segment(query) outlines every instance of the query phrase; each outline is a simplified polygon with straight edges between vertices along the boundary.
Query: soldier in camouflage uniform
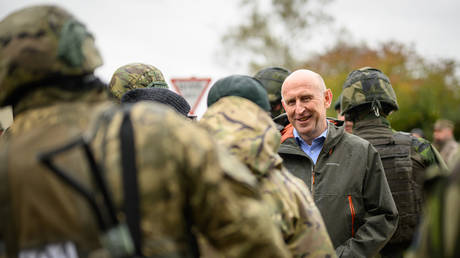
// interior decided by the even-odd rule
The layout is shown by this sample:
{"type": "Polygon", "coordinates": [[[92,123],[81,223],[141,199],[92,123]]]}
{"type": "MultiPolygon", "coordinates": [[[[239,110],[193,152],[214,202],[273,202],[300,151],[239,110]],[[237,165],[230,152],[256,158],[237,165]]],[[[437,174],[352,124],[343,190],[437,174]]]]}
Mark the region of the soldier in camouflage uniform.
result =
{"type": "Polygon", "coordinates": [[[93,257],[150,256],[195,257],[193,231],[198,230],[221,252],[228,257],[287,257],[287,251],[254,186],[255,180],[243,166],[224,153],[216,149],[215,144],[206,133],[162,105],[144,103],[123,107],[108,101],[105,86],[93,76],[94,69],[102,64],[91,35],[81,23],[63,9],[53,6],[34,6],[14,12],[0,22],[0,106],[12,104],[15,120],[7,137],[0,139],[0,245],[0,251],[6,251],[6,257],[93,257]],[[92,113],[100,114],[82,138],[82,132],[86,130],[92,113]],[[137,217],[127,210],[137,212],[137,217]]]}
{"type": "Polygon", "coordinates": [[[290,74],[289,70],[279,67],[269,67],[261,70],[257,72],[254,76],[254,78],[258,79],[262,84],[267,91],[270,104],[271,108],[271,114],[272,118],[274,118],[285,112],[282,106],[281,101],[281,87],[283,83],[285,78],[290,74]]]}
{"type": "MultiPolygon", "coordinates": [[[[3,183],[0,189],[0,218],[0,241],[5,243],[8,258],[27,254],[27,250],[53,244],[49,246],[48,250],[61,250],[64,254],[71,255],[76,244],[86,251],[99,249],[97,228],[85,202],[71,194],[71,190],[61,187],[53,176],[37,163],[37,153],[64,142],[70,137],[76,136],[85,126],[87,121],[84,114],[90,114],[100,101],[107,99],[106,86],[93,76],[94,69],[103,63],[95,46],[93,37],[80,22],[67,12],[59,8],[51,6],[37,6],[23,9],[13,13],[0,22],[0,61],[0,106],[12,105],[15,119],[0,147],[0,179],[3,183]],[[74,240],[72,245],[65,240],[74,240]]],[[[80,163],[69,157],[66,161],[69,167],[78,167],[80,163]]]]}
{"type": "Polygon", "coordinates": [[[105,169],[115,201],[122,211],[126,194],[116,189],[125,189],[126,176],[137,174],[139,184],[140,222],[138,226],[143,240],[140,244],[141,253],[145,256],[162,257],[198,257],[195,234],[200,233],[223,257],[286,257],[285,246],[275,226],[266,215],[266,207],[262,205],[255,187],[256,180],[239,161],[233,159],[225,150],[218,148],[205,130],[198,128],[196,124],[181,117],[173,110],[165,109],[162,105],[150,104],[144,102],[126,108],[114,107],[108,108],[95,119],[87,135],[99,164],[105,169]],[[126,118],[132,123],[132,133],[136,163],[133,168],[137,173],[131,170],[125,171],[123,161],[126,156],[133,155],[130,149],[123,145],[126,118]]]}
{"type": "Polygon", "coordinates": [[[424,258],[432,257],[447,258],[460,257],[460,163],[460,153],[457,153],[456,163],[449,174],[436,168],[431,168],[428,173],[436,175],[425,183],[426,200],[423,213],[422,223],[418,235],[414,238],[414,242],[410,250],[405,257],[411,257],[424,258]]]}
{"type": "Polygon", "coordinates": [[[459,143],[457,143],[454,137],[454,124],[452,121],[445,119],[439,119],[434,123],[433,140],[433,144],[449,167],[453,166],[455,162],[455,155],[459,149],[459,143]]]}
{"type": "Polygon", "coordinates": [[[140,88],[168,88],[168,86],[161,71],[154,66],[140,63],[131,63],[118,68],[112,76],[109,86],[110,93],[115,97],[120,100],[124,93],[130,90],[140,88]]]}
{"type": "MultiPolygon", "coordinates": [[[[206,127],[220,144],[227,147],[233,155],[246,164],[257,178],[264,198],[272,209],[272,218],[281,230],[285,241],[294,257],[336,257],[335,252],[323,221],[310,193],[303,182],[289,173],[282,164],[282,160],[277,151],[280,145],[280,135],[274,123],[263,109],[247,99],[237,96],[227,96],[219,99],[209,107],[199,123],[206,127]]],[[[215,83],[214,87],[225,87],[225,78],[215,83]]],[[[248,88],[252,78],[242,77],[248,88]]],[[[267,98],[265,94],[256,98],[267,98]]]]}
{"type": "Polygon", "coordinates": [[[379,152],[385,171],[387,179],[400,215],[399,225],[391,240],[381,251],[383,256],[394,257],[401,257],[404,250],[409,246],[419,220],[422,203],[422,187],[424,179],[424,170],[431,165],[445,166],[438,153],[427,140],[411,136],[407,133],[397,132],[392,129],[386,117],[393,111],[398,110],[396,96],[387,76],[377,69],[366,67],[354,71],[349,74],[343,86],[341,97],[341,109],[347,120],[353,121],[353,133],[369,141],[379,152]]]}

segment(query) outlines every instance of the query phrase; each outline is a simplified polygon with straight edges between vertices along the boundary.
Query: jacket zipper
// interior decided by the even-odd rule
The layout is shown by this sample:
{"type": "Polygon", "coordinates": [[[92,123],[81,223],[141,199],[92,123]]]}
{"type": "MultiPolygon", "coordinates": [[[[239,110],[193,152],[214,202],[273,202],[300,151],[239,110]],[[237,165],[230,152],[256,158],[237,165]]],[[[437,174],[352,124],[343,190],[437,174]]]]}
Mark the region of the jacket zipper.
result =
{"type": "Polygon", "coordinates": [[[355,211],[352,201],[352,196],[350,195],[348,195],[349,206],[350,208],[352,224],[351,225],[352,237],[354,237],[354,223],[355,215],[355,211]]]}
{"type": "Polygon", "coordinates": [[[311,188],[310,190],[313,197],[314,194],[314,190],[315,178],[315,174],[314,170],[312,170],[312,175],[311,184],[311,188]]]}

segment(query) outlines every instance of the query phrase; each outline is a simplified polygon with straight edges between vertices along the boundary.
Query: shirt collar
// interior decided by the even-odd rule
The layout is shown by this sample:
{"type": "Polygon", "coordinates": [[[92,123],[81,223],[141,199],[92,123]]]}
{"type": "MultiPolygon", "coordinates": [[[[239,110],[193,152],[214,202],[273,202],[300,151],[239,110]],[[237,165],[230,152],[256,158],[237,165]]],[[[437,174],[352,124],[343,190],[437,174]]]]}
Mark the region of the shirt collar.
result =
{"type": "MultiPolygon", "coordinates": [[[[326,130],[312,141],[312,145],[317,142],[324,142],[327,136],[328,128],[329,124],[327,122],[327,125],[326,130]]],[[[293,130],[293,134],[296,140],[299,145],[302,143],[308,145],[302,138],[298,133],[294,127],[293,130]]]]}

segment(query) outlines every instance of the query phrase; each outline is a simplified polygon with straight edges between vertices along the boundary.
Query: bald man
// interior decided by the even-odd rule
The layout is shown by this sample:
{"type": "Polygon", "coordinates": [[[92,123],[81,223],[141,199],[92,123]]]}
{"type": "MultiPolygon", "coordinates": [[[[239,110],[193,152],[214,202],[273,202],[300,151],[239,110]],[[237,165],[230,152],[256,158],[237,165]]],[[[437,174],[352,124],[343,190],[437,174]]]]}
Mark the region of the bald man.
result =
{"type": "Polygon", "coordinates": [[[394,233],[398,219],[398,213],[386,179],[378,152],[366,141],[356,136],[344,132],[343,123],[326,119],[326,110],[331,106],[332,94],[331,90],[327,89],[321,75],[308,70],[297,70],[287,77],[282,86],[282,104],[286,112],[288,122],[282,131],[282,142],[279,152],[290,172],[304,181],[310,190],[323,217],[338,257],[371,257],[377,254],[394,233]]]}

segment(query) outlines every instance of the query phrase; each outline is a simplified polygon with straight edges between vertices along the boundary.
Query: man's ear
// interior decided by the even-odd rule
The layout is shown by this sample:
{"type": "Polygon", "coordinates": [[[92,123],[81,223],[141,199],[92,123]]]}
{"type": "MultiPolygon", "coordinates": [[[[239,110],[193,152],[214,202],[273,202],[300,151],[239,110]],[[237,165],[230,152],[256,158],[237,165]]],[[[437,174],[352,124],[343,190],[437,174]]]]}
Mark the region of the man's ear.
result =
{"type": "Polygon", "coordinates": [[[327,109],[331,106],[333,95],[332,96],[332,91],[330,89],[326,89],[326,91],[324,93],[324,100],[325,108],[327,109]]]}

